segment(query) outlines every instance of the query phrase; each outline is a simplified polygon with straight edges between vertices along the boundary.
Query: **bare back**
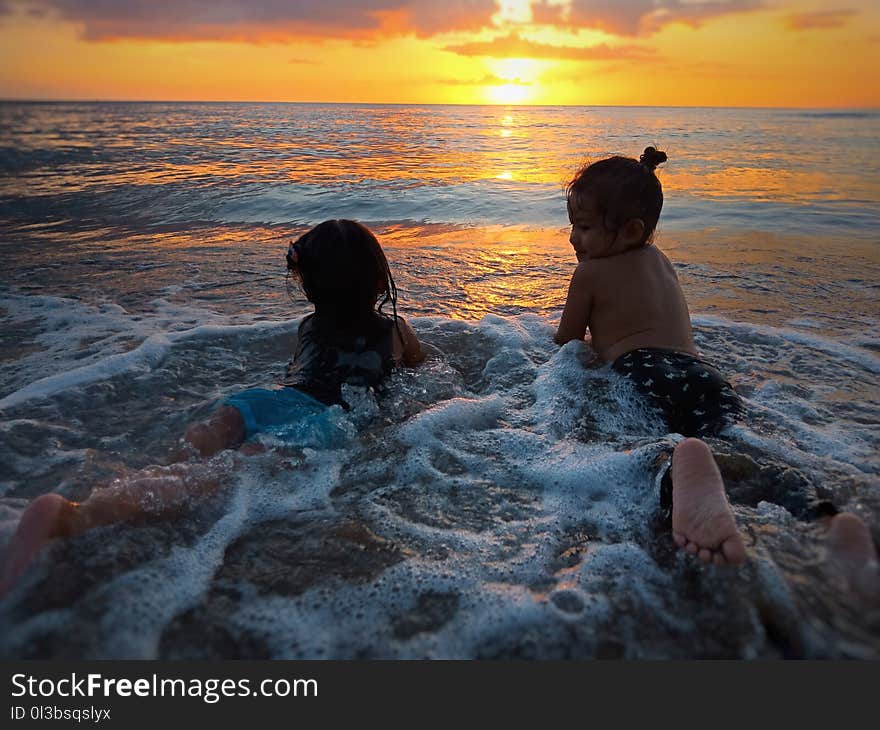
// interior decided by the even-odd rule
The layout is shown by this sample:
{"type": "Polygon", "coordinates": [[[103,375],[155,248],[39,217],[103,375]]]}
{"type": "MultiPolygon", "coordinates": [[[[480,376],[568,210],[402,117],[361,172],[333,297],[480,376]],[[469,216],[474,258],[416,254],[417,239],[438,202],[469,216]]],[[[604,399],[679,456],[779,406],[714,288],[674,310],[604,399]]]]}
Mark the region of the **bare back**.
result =
{"type": "Polygon", "coordinates": [[[697,355],[692,333],[688,308],[675,271],[666,256],[652,244],[620,254],[583,261],[578,266],[573,277],[557,342],[584,337],[586,326],[590,329],[593,348],[604,361],[612,362],[625,353],[640,348],[664,348],[697,355]]]}

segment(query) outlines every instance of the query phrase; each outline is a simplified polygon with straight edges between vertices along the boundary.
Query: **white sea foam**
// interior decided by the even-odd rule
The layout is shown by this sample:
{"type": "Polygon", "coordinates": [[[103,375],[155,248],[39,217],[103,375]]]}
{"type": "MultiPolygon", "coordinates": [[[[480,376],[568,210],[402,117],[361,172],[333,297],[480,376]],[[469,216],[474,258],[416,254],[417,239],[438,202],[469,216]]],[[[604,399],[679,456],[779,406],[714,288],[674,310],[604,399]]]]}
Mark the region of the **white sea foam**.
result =
{"type": "MultiPolygon", "coordinates": [[[[645,547],[657,507],[658,459],[675,441],[628,383],[607,367],[595,367],[584,344],[552,345],[550,324],[533,315],[466,322],[433,317],[412,319],[416,332],[444,349],[423,367],[396,375],[379,401],[365,393],[352,413],[338,415],[351,428],[348,449],[337,451],[305,451],[294,457],[267,453],[234,467],[229,459],[218,466],[234,485],[222,516],[190,545],[173,545],[169,553],[116,576],[81,598],[82,607],[101,598],[100,632],[91,652],[102,657],[155,657],[174,618],[204,602],[231,546],[258,533],[260,524],[289,518],[344,521],[350,510],[392,544],[406,546],[398,561],[363,582],[328,578],[292,597],[256,592],[242,580],[241,599],[224,620],[231,635],[263,640],[274,657],[421,657],[491,656],[511,638],[538,626],[547,641],[570,625],[589,637],[614,616],[620,636],[637,635],[640,611],[675,635],[694,629],[693,617],[670,597],[672,579],[645,547]],[[559,567],[559,554],[574,543],[581,556],[568,567],[559,567]],[[382,425],[390,412],[400,420],[382,425]]],[[[790,355],[830,373],[838,365],[867,383],[877,374],[871,354],[785,329],[754,328],[713,317],[696,319],[697,326],[714,348],[735,348],[749,365],[736,364],[735,381],[744,390],[751,420],[730,430],[729,437],[820,476],[828,467],[864,480],[873,474],[876,431],[835,406],[834,391],[821,383],[808,387],[777,379],[748,348],[785,343],[790,355]]],[[[175,384],[180,360],[220,367],[268,336],[292,329],[292,322],[258,322],[248,325],[213,324],[153,334],[130,353],[117,353],[65,375],[38,381],[7,396],[5,407],[23,408],[31,399],[42,398],[64,411],[82,408],[76,393],[87,384],[137,374],[137,385],[124,397],[149,399],[158,383],[175,384]]],[[[79,608],[51,620],[38,616],[19,622],[4,650],[12,655],[57,626],[78,620],[79,608]]],[[[6,433],[49,432],[48,420],[24,417],[2,424],[6,433]]],[[[764,567],[761,579],[769,595],[786,606],[790,598],[772,587],[778,567],[764,567]]],[[[770,514],[764,506],[760,518],[785,527],[791,516],[770,514]]],[[[63,444],[79,431],[55,427],[50,436],[63,444]]],[[[125,434],[114,442],[122,451],[142,446],[125,434]]],[[[216,394],[214,385],[205,389],[206,402],[216,394]]],[[[61,461],[48,468],[64,473],[61,461]]],[[[72,443],[59,453],[75,453],[72,443]]],[[[13,474],[10,493],[19,485],[13,474]]]]}
{"type": "Polygon", "coordinates": [[[437,439],[443,432],[451,430],[470,433],[495,426],[503,406],[503,400],[495,395],[481,399],[456,399],[443,403],[416,416],[401,427],[400,434],[401,440],[408,445],[417,446],[437,439]]]}
{"type": "Polygon", "coordinates": [[[781,328],[743,322],[735,322],[724,318],[711,315],[699,315],[692,318],[694,325],[707,326],[727,331],[738,338],[751,339],[757,336],[769,339],[771,344],[801,345],[828,355],[836,362],[842,361],[854,364],[872,374],[880,374],[880,357],[863,348],[845,344],[837,340],[790,328],[781,328]]]}
{"type": "MultiPolygon", "coordinates": [[[[52,368],[61,372],[40,378],[0,398],[0,410],[10,409],[33,399],[45,398],[92,383],[125,375],[131,377],[157,370],[174,345],[217,339],[230,336],[245,340],[295,326],[296,320],[271,322],[259,321],[248,324],[201,324],[194,327],[150,334],[137,346],[125,352],[102,354],[117,348],[132,334],[131,324],[141,331],[179,321],[181,310],[168,307],[164,315],[149,323],[127,316],[121,307],[107,305],[98,309],[75,302],[54,297],[39,297],[37,302],[32,302],[33,297],[27,297],[26,315],[40,317],[45,321],[35,339],[51,356],[42,352],[23,358],[15,366],[33,373],[29,360],[53,360],[52,368]],[[71,342],[81,342],[100,336],[104,338],[103,350],[94,354],[85,365],[70,367],[82,359],[67,360],[56,352],[69,350],[71,342]]],[[[16,297],[12,300],[21,305],[20,299],[16,297]]]]}
{"type": "Polygon", "coordinates": [[[13,392],[0,400],[0,409],[8,409],[32,399],[49,397],[61,392],[83,385],[125,374],[143,373],[157,368],[173,344],[167,335],[151,335],[142,344],[132,351],[109,356],[93,364],[43,378],[13,392]]]}

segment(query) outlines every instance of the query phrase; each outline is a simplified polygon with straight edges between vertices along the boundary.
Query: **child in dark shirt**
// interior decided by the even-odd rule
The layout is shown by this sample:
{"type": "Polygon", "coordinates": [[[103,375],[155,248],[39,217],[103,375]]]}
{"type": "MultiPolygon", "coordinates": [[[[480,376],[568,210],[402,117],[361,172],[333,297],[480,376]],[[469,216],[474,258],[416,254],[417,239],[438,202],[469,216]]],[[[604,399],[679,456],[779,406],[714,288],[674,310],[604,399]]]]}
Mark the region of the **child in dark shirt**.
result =
{"type": "MultiPolygon", "coordinates": [[[[274,387],[248,389],[228,397],[207,421],[191,425],[184,437],[185,447],[175,456],[178,463],[193,456],[208,457],[224,449],[236,448],[258,433],[269,434],[284,442],[328,447],[336,444],[341,433],[330,416],[330,405],[347,406],[342,397],[342,384],[377,387],[395,365],[416,366],[425,358],[418,339],[409,324],[397,314],[397,291],[385,256],[375,236],[365,226],[350,220],[329,220],[317,226],[288,246],[287,269],[296,278],[316,311],[300,323],[297,349],[283,382],[274,387]],[[389,316],[381,310],[390,302],[393,313],[389,316]]],[[[45,544],[54,538],[74,536],[92,528],[142,516],[170,514],[181,511],[191,498],[214,492],[222,483],[213,471],[193,461],[143,469],[95,489],[85,501],[76,504],[55,493],[41,495],[28,506],[8,546],[0,575],[0,597],[13,586],[45,544]]]]}

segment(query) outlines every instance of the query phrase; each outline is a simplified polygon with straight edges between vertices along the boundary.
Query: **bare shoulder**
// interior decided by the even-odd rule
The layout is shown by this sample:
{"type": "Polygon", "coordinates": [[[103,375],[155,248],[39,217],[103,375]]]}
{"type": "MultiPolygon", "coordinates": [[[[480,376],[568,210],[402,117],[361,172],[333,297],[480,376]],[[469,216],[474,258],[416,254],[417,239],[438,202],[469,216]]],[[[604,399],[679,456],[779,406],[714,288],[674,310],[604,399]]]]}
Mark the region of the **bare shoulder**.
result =
{"type": "Polygon", "coordinates": [[[571,281],[573,285],[589,285],[596,278],[595,273],[597,269],[601,268],[600,260],[587,261],[579,262],[573,273],[571,281]]]}
{"type": "Polygon", "coordinates": [[[645,246],[645,250],[649,252],[651,256],[667,269],[675,274],[674,266],[664,252],[655,245],[645,246]]]}
{"type": "Polygon", "coordinates": [[[401,316],[397,316],[396,325],[393,330],[394,355],[396,360],[407,367],[413,367],[424,361],[426,356],[416,334],[407,320],[401,316]]]}
{"type": "Polygon", "coordinates": [[[587,306],[592,295],[597,287],[604,279],[602,275],[603,268],[599,261],[590,260],[578,263],[572,275],[568,292],[567,302],[578,307],[587,306]]]}
{"type": "Polygon", "coordinates": [[[398,338],[402,336],[406,338],[410,337],[415,338],[416,336],[414,331],[408,321],[403,316],[397,315],[396,319],[397,325],[396,329],[398,338]]]}

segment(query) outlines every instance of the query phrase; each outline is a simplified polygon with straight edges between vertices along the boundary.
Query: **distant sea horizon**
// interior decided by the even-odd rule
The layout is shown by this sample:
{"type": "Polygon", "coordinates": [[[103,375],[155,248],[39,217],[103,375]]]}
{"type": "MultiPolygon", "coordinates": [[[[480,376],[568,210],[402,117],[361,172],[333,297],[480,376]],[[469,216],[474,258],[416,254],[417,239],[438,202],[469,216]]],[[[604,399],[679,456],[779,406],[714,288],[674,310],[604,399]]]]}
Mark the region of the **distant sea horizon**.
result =
{"type": "Polygon", "coordinates": [[[880,106],[787,106],[753,105],[663,105],[615,104],[531,104],[439,102],[403,102],[345,101],[289,100],[239,100],[217,99],[106,99],[88,97],[84,98],[24,98],[0,97],[0,103],[18,103],[25,104],[48,103],[85,103],[202,104],[285,104],[318,105],[395,106],[401,107],[414,106],[464,107],[538,108],[601,108],[618,109],[637,108],[675,109],[762,110],[867,111],[880,111],[880,106]]]}

